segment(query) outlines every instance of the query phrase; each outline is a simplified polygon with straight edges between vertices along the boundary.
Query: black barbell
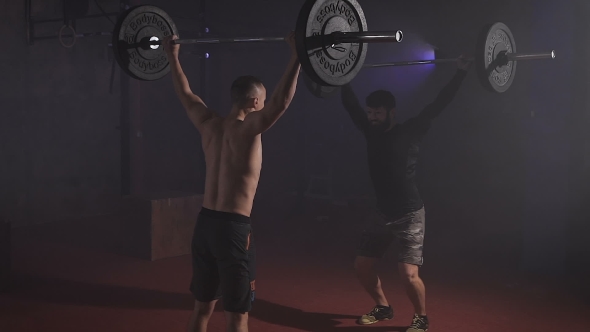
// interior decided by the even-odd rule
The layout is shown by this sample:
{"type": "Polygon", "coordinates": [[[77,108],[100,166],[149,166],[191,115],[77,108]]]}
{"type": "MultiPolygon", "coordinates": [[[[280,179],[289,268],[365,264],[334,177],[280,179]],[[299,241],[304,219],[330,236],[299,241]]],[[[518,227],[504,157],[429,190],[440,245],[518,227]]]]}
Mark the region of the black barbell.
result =
{"type": "MultiPolygon", "coordinates": [[[[306,85],[319,96],[327,96],[326,91],[333,91],[352,80],[362,68],[378,68],[383,67],[449,63],[458,59],[442,59],[403,61],[375,64],[365,64],[368,43],[392,42],[397,43],[403,41],[403,34],[401,30],[371,32],[367,30],[367,23],[362,9],[356,0],[307,0],[299,12],[295,30],[297,54],[307,78],[306,85]]],[[[178,34],[175,24],[167,13],[155,6],[143,5],[128,9],[118,20],[113,33],[113,47],[116,60],[126,73],[140,80],[156,80],[166,75],[170,70],[168,59],[160,45],[165,37],[178,34]]],[[[479,35],[474,59],[478,75],[486,88],[495,92],[506,92],[514,80],[517,61],[555,58],[555,52],[535,53],[517,53],[515,40],[509,28],[504,23],[496,23],[485,26],[479,35]]],[[[284,41],[284,37],[229,37],[220,38],[178,39],[173,43],[182,44],[263,43],[284,41]]]]}

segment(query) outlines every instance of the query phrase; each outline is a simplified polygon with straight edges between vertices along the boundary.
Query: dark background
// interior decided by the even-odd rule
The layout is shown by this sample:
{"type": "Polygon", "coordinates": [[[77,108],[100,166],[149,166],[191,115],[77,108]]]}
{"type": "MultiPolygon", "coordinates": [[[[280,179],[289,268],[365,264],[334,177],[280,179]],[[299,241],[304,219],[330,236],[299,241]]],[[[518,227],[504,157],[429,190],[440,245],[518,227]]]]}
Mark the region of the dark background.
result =
{"type": "MultiPolygon", "coordinates": [[[[507,93],[499,95],[484,91],[472,70],[451,106],[435,122],[423,145],[419,170],[419,186],[427,207],[429,235],[445,234],[478,251],[510,250],[524,270],[547,272],[581,271],[590,265],[590,211],[590,138],[588,45],[590,7],[582,0],[541,1],[427,0],[416,1],[361,0],[370,30],[404,30],[407,40],[397,45],[370,45],[366,63],[401,60],[424,56],[433,46],[446,56],[455,57],[462,53],[472,54],[480,26],[501,20],[511,28],[521,52],[557,50],[557,60],[519,63],[515,82],[507,93]]],[[[1,4],[0,35],[4,41],[0,59],[0,213],[14,228],[118,212],[121,195],[171,191],[202,192],[204,173],[199,134],[186,117],[174,93],[169,76],[156,82],[129,81],[117,66],[110,89],[112,62],[109,37],[80,38],[71,49],[63,48],[55,38],[26,44],[25,2],[4,0],[1,4]],[[126,135],[121,115],[131,113],[131,134],[126,135]]],[[[340,105],[339,96],[328,100],[315,99],[301,83],[291,107],[280,121],[263,136],[264,162],[257,198],[261,210],[274,199],[291,199],[323,165],[332,169],[333,203],[371,199],[372,193],[367,171],[364,141],[340,105]]],[[[184,45],[181,60],[194,91],[201,93],[210,107],[225,115],[230,108],[229,86],[238,75],[255,74],[264,81],[270,93],[283,72],[289,53],[285,43],[211,46],[205,49],[184,45]],[[211,53],[204,67],[198,53],[211,53]]],[[[247,1],[209,1],[153,0],[149,4],[160,6],[172,16],[184,37],[194,37],[206,25],[214,36],[283,36],[294,27],[302,1],[253,0],[247,1]],[[204,9],[206,20],[199,20],[199,11],[204,9]]],[[[398,120],[410,118],[433,99],[454,73],[454,64],[445,65],[363,70],[352,83],[361,99],[376,88],[390,89],[398,98],[398,120]]],[[[39,18],[62,17],[62,0],[32,0],[32,15],[39,18]]],[[[114,25],[104,17],[76,20],[79,32],[111,31],[114,25]]],[[[89,1],[89,14],[100,14],[97,3],[107,12],[119,12],[119,2],[115,0],[89,1]]],[[[56,34],[63,22],[36,25],[36,35],[56,34]]]]}

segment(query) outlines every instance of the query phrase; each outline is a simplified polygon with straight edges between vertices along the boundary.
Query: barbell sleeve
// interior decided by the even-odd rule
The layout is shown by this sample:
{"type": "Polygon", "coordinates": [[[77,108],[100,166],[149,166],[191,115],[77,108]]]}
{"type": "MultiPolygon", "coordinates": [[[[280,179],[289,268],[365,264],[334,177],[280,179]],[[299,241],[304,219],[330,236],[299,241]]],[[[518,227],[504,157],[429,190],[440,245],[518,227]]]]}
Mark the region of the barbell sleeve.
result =
{"type": "Polygon", "coordinates": [[[396,31],[386,31],[364,32],[333,32],[332,34],[336,43],[375,43],[384,42],[382,43],[391,42],[401,42],[403,39],[403,33],[400,29],[396,31]]]}
{"type": "Polygon", "coordinates": [[[544,53],[532,53],[528,54],[524,53],[507,53],[506,55],[509,61],[535,60],[548,59],[555,59],[556,55],[554,50],[552,50],[552,51],[544,53]]]}

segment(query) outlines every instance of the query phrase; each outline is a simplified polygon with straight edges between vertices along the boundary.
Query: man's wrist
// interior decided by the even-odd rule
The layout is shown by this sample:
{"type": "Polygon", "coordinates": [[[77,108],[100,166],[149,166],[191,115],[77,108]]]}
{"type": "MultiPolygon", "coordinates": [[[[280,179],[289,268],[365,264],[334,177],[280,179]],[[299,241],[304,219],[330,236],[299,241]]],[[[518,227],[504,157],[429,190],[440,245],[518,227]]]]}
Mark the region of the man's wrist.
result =
{"type": "Polygon", "coordinates": [[[179,62],[178,56],[173,55],[169,55],[167,56],[170,64],[175,64],[179,62]]]}

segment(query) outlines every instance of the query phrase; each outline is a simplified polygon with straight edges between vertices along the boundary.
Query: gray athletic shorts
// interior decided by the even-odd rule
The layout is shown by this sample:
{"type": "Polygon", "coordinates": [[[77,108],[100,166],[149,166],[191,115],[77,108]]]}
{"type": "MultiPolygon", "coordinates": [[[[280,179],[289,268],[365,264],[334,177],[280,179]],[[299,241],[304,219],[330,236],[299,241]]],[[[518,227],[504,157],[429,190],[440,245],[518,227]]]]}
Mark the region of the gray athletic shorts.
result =
{"type": "Polygon", "coordinates": [[[423,249],[425,226],[425,212],[423,207],[421,209],[414,212],[408,213],[397,219],[390,218],[376,210],[365,218],[365,224],[361,236],[360,244],[357,250],[357,256],[376,258],[382,258],[384,254],[395,239],[399,249],[398,261],[409,264],[420,266],[423,264],[423,249]]]}

